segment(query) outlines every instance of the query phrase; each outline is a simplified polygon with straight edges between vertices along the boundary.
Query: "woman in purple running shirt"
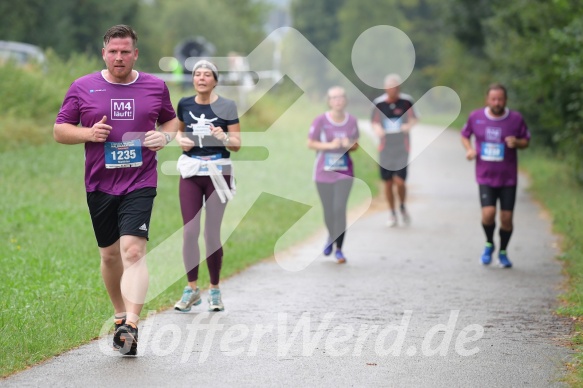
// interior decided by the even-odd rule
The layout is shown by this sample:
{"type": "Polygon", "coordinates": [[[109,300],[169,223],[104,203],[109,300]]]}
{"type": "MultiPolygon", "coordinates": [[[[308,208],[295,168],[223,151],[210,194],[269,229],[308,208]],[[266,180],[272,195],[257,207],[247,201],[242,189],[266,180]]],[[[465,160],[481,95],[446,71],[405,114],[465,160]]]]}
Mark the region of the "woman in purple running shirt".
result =
{"type": "Polygon", "coordinates": [[[308,140],[308,148],[318,151],[314,167],[314,179],[323,206],[325,223],[329,234],[324,250],[324,255],[330,255],[336,245],[335,257],[338,263],[345,263],[346,259],[342,251],[346,227],[346,213],[348,197],[352,187],[354,174],[353,165],[349,152],[358,149],[357,141],[359,134],[356,118],[345,112],[347,101],[345,90],[337,86],[329,89],[327,94],[328,104],[331,109],[315,118],[310,128],[308,140]]]}

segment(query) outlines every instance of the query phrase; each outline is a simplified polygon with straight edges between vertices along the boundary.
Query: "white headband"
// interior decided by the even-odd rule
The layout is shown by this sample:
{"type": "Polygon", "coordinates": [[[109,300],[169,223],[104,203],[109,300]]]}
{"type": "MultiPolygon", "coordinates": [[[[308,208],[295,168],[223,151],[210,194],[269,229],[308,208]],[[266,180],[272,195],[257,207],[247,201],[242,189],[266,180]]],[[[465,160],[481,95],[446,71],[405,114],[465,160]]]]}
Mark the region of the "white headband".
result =
{"type": "Polygon", "coordinates": [[[193,75],[196,70],[200,68],[205,68],[211,70],[213,73],[215,80],[218,80],[218,70],[216,66],[210,62],[206,60],[198,60],[200,61],[196,62],[193,68],[193,75]]]}

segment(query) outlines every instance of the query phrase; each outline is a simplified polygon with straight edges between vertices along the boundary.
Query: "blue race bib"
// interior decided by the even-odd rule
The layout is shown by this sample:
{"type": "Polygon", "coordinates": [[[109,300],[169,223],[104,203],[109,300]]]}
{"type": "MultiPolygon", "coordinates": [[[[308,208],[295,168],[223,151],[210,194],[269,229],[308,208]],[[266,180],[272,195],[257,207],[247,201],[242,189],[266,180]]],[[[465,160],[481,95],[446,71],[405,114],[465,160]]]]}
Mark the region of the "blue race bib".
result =
{"type": "Polygon", "coordinates": [[[143,165],[141,149],[141,140],[130,140],[132,141],[118,142],[106,142],[104,147],[105,151],[105,167],[108,169],[120,168],[137,167],[143,165]]]}
{"type": "MultiPolygon", "coordinates": [[[[204,162],[213,161],[223,158],[221,154],[213,154],[215,155],[205,156],[191,156],[194,158],[201,160],[201,165],[199,170],[196,175],[199,176],[209,176],[210,172],[206,163],[204,162]]],[[[223,166],[221,165],[216,165],[216,166],[218,170],[222,175],[223,166]]]]}
{"type": "Polygon", "coordinates": [[[392,119],[388,118],[383,118],[382,120],[382,124],[384,129],[386,133],[396,133],[401,132],[401,126],[403,122],[401,117],[392,119]]]}
{"type": "Polygon", "coordinates": [[[504,160],[504,155],[505,147],[504,143],[494,143],[482,142],[481,145],[481,151],[480,156],[482,160],[487,161],[499,162],[504,160]]]}
{"type": "Polygon", "coordinates": [[[324,155],[325,159],[324,160],[324,171],[348,171],[348,158],[347,154],[343,153],[338,153],[326,152],[324,155]]]}

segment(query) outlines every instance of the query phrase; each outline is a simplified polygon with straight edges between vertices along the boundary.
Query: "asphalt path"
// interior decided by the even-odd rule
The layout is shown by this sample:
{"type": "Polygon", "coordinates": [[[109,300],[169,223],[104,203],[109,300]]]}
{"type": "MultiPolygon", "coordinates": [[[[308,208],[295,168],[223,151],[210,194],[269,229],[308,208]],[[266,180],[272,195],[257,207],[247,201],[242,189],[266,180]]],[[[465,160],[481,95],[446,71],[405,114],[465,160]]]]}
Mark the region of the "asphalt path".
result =
{"type": "Polygon", "coordinates": [[[473,163],[466,162],[457,131],[437,132],[435,128],[419,125],[412,133],[414,157],[409,167],[409,209],[413,222],[408,226],[386,227],[388,215],[384,201],[375,199],[364,216],[351,217],[344,250],[349,262],[337,265],[331,257],[312,258],[323,248],[324,231],[273,259],[266,260],[221,283],[226,312],[206,313],[206,292],[203,303],[188,313],[167,311],[153,315],[140,323],[139,357],[122,357],[111,349],[111,334],[0,381],[2,387],[189,386],[328,386],[429,387],[538,387],[561,386],[572,352],[565,344],[571,328],[567,319],[554,315],[563,280],[560,263],[556,260],[558,237],[552,234],[550,220],[527,192],[527,178],[521,175],[515,212],[515,227],[508,253],[515,266],[511,269],[480,265],[479,256],[484,242],[473,163]],[[289,271],[284,262],[306,264],[301,271],[289,271]],[[417,144],[428,146],[415,154],[417,144]]]}

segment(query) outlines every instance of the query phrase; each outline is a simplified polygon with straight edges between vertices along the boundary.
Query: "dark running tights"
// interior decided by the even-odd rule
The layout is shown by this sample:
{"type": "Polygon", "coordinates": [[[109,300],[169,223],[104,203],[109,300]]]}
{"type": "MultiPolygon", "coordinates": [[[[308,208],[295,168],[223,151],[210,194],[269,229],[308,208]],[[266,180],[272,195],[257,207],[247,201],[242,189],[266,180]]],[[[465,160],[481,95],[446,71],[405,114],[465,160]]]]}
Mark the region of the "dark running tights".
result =
{"type": "MultiPolygon", "coordinates": [[[[206,208],[204,231],[207,264],[211,284],[215,285],[219,284],[223,253],[220,235],[221,225],[226,205],[222,203],[216,193],[210,177],[206,176],[196,176],[186,179],[180,178],[179,189],[180,206],[184,225],[183,234],[183,259],[189,283],[198,279],[198,270],[200,262],[200,255],[199,240],[202,211],[204,203],[206,208]]],[[[230,184],[230,176],[225,176],[226,181],[230,184]]]]}
{"type": "Polygon", "coordinates": [[[343,179],[333,183],[322,183],[316,182],[318,192],[323,206],[325,223],[328,230],[331,241],[336,242],[337,249],[341,249],[345,235],[346,223],[346,213],[348,197],[352,187],[353,179],[343,179]]]}

